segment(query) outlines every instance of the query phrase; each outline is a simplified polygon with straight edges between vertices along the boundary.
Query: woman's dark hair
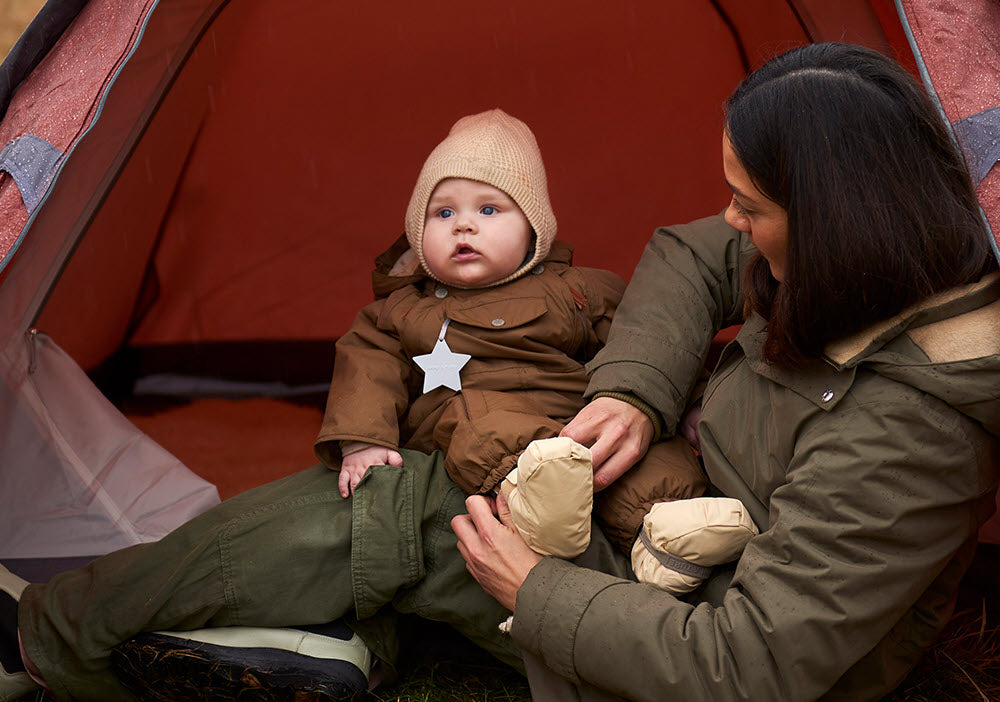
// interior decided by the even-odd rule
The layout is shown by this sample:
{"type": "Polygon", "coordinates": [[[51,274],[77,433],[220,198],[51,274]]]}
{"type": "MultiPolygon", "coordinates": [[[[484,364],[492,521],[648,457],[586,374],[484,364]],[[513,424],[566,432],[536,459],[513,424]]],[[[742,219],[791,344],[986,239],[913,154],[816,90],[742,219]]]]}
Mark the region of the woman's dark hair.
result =
{"type": "Polygon", "coordinates": [[[803,46],[774,58],[744,80],[727,102],[725,131],[735,153],[758,190],[788,212],[787,260],[781,285],[772,277],[767,262],[758,255],[747,270],[748,307],[769,320],[764,355],[769,362],[790,365],[821,356],[825,345],[896,314],[933,293],[977,280],[994,264],[966,165],[923,88],[897,64],[876,51],[852,45],[829,43],[803,46]]]}

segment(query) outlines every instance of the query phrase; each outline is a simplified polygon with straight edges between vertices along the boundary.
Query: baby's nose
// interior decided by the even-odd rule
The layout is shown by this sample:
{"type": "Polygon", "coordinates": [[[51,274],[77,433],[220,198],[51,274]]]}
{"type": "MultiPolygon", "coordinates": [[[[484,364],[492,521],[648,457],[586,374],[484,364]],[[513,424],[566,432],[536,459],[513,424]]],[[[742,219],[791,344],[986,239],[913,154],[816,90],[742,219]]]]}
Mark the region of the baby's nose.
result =
{"type": "Polygon", "coordinates": [[[476,228],[474,223],[470,218],[461,217],[456,219],[455,228],[455,232],[465,233],[474,232],[476,228]]]}

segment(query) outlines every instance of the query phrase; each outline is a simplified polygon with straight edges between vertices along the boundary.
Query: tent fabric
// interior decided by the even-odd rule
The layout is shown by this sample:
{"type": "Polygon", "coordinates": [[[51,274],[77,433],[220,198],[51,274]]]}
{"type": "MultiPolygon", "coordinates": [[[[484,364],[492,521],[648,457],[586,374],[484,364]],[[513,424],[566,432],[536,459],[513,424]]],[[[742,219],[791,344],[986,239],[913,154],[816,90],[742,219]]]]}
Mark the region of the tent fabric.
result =
{"type": "Polygon", "coordinates": [[[194,466],[228,495],[308,463],[318,410],[271,399],[197,401],[148,409],[107,402],[91,381],[106,370],[124,377],[133,355],[160,365],[147,371],[182,372],[191,355],[222,350],[221,379],[271,382],[279,365],[293,369],[296,384],[329,377],[333,357],[301,352],[335,340],[370,296],[369,263],[399,231],[414,179],[425,156],[458,116],[500,106],[532,125],[543,151],[561,236],[576,247],[578,264],[606,267],[628,277],[653,227],[718,211],[728,200],[719,158],[723,101],[745,73],[778,52],[808,41],[843,40],[861,42],[908,60],[890,0],[638,0],[626,3],[511,0],[501,9],[462,2],[349,4],[302,0],[291,13],[280,0],[50,0],[0,70],[0,144],[41,138],[63,155],[36,164],[35,195],[25,196],[7,172],[0,172],[0,340],[0,535],[12,545],[1,557],[89,555],[155,537],[216,501],[215,489],[187,470],[194,466]],[[278,365],[259,349],[281,349],[278,365]]]}
{"type": "MultiPolygon", "coordinates": [[[[1000,261],[1000,169],[995,166],[998,155],[1000,100],[1000,4],[994,0],[938,0],[934,2],[919,0],[896,0],[902,24],[928,92],[937,103],[945,122],[951,124],[959,144],[965,150],[977,187],[977,194],[987,227],[992,229],[994,253],[1000,261]]],[[[1000,544],[1000,491],[997,495],[998,513],[980,530],[980,541],[1000,544]]]]}
{"type": "MultiPolygon", "coordinates": [[[[0,397],[0,464],[3,468],[0,488],[0,558],[87,556],[158,537],[219,501],[215,487],[197,476],[137,428],[98,392],[74,359],[62,352],[51,338],[32,329],[66,263],[106,196],[116,161],[121,163],[137,141],[134,109],[143,110],[167,85],[162,76],[171,64],[162,58],[183,50],[186,29],[197,23],[205,7],[185,3],[167,19],[177,21],[149,28],[152,4],[99,0],[85,7],[11,99],[0,132],[7,141],[27,133],[42,135],[66,152],[41,206],[28,218],[20,194],[9,177],[0,175],[0,209],[10,206],[1,221],[28,221],[18,236],[25,245],[8,253],[10,263],[0,288],[0,397]],[[135,53],[140,35],[146,38],[147,53],[135,53]]],[[[102,257],[123,265],[122,251],[142,251],[140,240],[120,234],[118,241],[106,241],[102,257]]],[[[77,319],[82,335],[95,340],[105,338],[98,314],[77,319]]],[[[156,234],[145,234],[147,255],[156,234]]],[[[108,307],[131,311],[131,301],[108,307]]],[[[89,279],[75,294],[87,296],[89,279]]],[[[112,275],[112,280],[129,282],[129,275],[112,275]]]]}
{"type": "Polygon", "coordinates": [[[59,0],[59,2],[49,2],[40,10],[12,48],[0,67],[0,114],[6,112],[11,96],[49,51],[88,0],[59,0]]]}
{"type": "Polygon", "coordinates": [[[1000,260],[1000,168],[995,167],[997,152],[995,148],[1000,136],[996,123],[995,109],[1000,107],[1000,4],[994,0],[940,0],[933,2],[918,0],[896,0],[909,39],[927,90],[937,102],[945,121],[955,124],[955,133],[970,156],[971,166],[980,172],[976,193],[983,208],[985,219],[992,230],[994,250],[1000,260]],[[989,163],[991,153],[994,160],[989,163]]]}
{"type": "MultiPolygon", "coordinates": [[[[0,130],[0,143],[9,144],[22,135],[30,135],[43,140],[61,152],[66,153],[86,130],[100,106],[104,91],[136,40],[141,20],[152,4],[152,0],[140,4],[129,0],[101,0],[87,4],[72,23],[83,29],[64,33],[49,53],[22,82],[10,100],[0,130]]],[[[35,193],[35,202],[28,207],[19,190],[8,182],[0,184],[0,249],[5,253],[14,248],[32,210],[42,193],[35,193]]],[[[42,184],[47,184],[54,172],[50,172],[42,184]]],[[[57,164],[52,164],[49,171],[54,171],[57,164]]]]}
{"type": "Polygon", "coordinates": [[[99,543],[101,552],[159,538],[176,526],[185,516],[199,513],[219,501],[214,486],[196,477],[179,461],[141,433],[93,387],[85,373],[46,336],[34,333],[29,341],[32,351],[24,374],[8,374],[0,385],[2,407],[0,493],[3,503],[2,538],[0,542],[0,558],[91,556],[99,543]]]}
{"type": "Polygon", "coordinates": [[[269,397],[236,399],[225,397],[203,397],[177,406],[161,402],[127,408],[129,419],[146,434],[163,445],[172,446],[178,459],[198,475],[215,485],[223,500],[247,489],[293,473],[317,462],[311,448],[323,416],[319,405],[300,404],[269,397]],[[240,443],[240,451],[234,451],[232,444],[235,437],[240,443]],[[209,432],[202,431],[206,421],[214,428],[209,432]]]}

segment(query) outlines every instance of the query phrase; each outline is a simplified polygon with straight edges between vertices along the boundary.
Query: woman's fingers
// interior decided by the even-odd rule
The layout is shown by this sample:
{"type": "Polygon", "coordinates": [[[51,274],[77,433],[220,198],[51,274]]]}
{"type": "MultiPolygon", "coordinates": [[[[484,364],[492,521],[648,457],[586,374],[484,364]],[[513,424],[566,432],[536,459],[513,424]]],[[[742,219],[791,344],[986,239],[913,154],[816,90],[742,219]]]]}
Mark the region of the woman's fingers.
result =
{"type": "Polygon", "coordinates": [[[591,402],[562,430],[561,434],[590,447],[594,469],[594,490],[601,490],[608,486],[635,464],[645,453],[652,437],[653,427],[650,418],[643,412],[629,403],[612,398],[602,397],[591,402]]]}
{"type": "MultiPolygon", "coordinates": [[[[458,548],[467,565],[467,569],[488,594],[510,610],[514,609],[517,591],[529,572],[543,557],[530,549],[515,529],[502,523],[493,513],[494,500],[477,494],[466,499],[468,514],[455,516],[451,521],[452,528],[458,538],[458,548]]],[[[509,519],[509,510],[504,506],[496,505],[502,516],[505,510],[509,519]]]]}
{"type": "Polygon", "coordinates": [[[631,468],[645,452],[637,449],[622,449],[614,452],[602,463],[594,462],[593,491],[598,492],[607,488],[631,468]]]}
{"type": "Polygon", "coordinates": [[[494,507],[496,511],[496,515],[500,522],[509,528],[515,528],[509,504],[502,493],[498,493],[494,501],[494,507]]]}
{"type": "Polygon", "coordinates": [[[466,507],[470,516],[476,524],[477,529],[486,528],[493,528],[501,526],[496,517],[494,497],[484,495],[474,495],[466,498],[466,507]]]}

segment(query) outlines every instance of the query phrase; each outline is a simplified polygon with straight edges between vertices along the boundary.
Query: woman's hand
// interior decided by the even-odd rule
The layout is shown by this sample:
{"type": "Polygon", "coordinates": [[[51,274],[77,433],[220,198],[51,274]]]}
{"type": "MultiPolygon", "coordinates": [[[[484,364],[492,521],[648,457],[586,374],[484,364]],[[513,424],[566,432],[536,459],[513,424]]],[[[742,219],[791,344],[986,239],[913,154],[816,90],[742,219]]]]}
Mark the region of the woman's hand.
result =
{"type": "Polygon", "coordinates": [[[468,514],[455,516],[450,523],[458,539],[458,548],[467,565],[467,569],[487,593],[512,612],[515,607],[517,592],[532,568],[543,558],[529,547],[513,525],[509,507],[501,494],[495,499],[481,495],[473,495],[466,499],[468,514]]]}
{"type": "Polygon", "coordinates": [[[373,465],[389,465],[400,467],[404,464],[401,456],[397,451],[381,446],[373,445],[366,448],[349,454],[343,458],[338,482],[341,495],[346,498],[352,493],[369,467],[373,465]]]}
{"type": "Polygon", "coordinates": [[[607,487],[634,465],[647,451],[653,435],[653,423],[646,414],[629,403],[609,397],[602,397],[594,400],[582,409],[572,421],[563,428],[559,436],[566,436],[579,443],[590,447],[593,459],[594,475],[594,490],[598,491],[607,487]]]}
{"type": "Polygon", "coordinates": [[[693,405],[688,409],[681,422],[679,431],[691,445],[700,456],[700,439],[698,425],[702,415],[702,409],[700,401],[697,404],[693,405]]]}

